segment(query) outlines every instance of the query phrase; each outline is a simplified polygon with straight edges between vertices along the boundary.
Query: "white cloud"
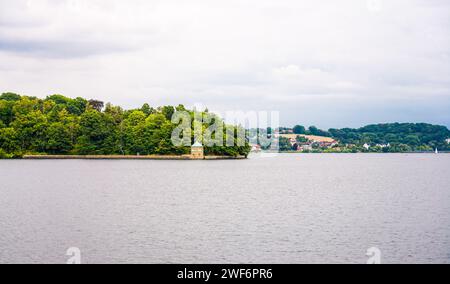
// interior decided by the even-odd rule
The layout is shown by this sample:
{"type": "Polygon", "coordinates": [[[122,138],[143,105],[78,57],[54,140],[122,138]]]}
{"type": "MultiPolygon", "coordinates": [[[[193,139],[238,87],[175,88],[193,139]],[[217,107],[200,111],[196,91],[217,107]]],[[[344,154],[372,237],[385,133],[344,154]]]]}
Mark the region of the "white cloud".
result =
{"type": "Polygon", "coordinates": [[[218,110],[233,108],[248,110],[257,109],[277,109],[281,111],[281,121],[287,124],[306,121],[322,126],[352,126],[367,122],[394,120],[426,121],[450,125],[450,115],[442,106],[450,106],[450,3],[445,0],[380,0],[376,1],[346,0],[341,1],[325,0],[316,1],[232,0],[153,1],[135,0],[48,0],[12,1],[0,0],[0,89],[41,96],[53,93],[62,93],[71,96],[95,97],[133,108],[146,101],[155,104],[193,104],[199,102],[218,110]],[[367,119],[361,120],[362,111],[367,119]]]}

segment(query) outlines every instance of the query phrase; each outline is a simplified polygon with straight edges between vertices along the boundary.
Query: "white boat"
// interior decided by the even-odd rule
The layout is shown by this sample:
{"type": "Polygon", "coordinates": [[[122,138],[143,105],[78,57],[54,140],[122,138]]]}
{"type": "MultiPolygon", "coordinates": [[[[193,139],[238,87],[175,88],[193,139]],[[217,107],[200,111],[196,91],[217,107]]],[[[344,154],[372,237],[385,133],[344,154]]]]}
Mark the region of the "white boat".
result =
{"type": "Polygon", "coordinates": [[[435,154],[438,154],[439,153],[437,147],[435,150],[435,154]]]}

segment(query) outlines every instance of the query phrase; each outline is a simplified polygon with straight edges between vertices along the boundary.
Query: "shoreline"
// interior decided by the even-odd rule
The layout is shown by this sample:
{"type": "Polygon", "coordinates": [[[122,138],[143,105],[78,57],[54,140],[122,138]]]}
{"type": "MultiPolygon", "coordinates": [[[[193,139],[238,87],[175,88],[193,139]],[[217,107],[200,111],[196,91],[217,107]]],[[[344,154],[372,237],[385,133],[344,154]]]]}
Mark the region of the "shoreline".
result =
{"type": "MultiPolygon", "coordinates": [[[[205,156],[202,158],[197,158],[190,155],[145,155],[141,156],[133,155],[25,155],[21,157],[9,158],[0,158],[0,160],[174,160],[187,161],[218,160],[243,160],[260,155],[262,152],[257,153],[253,152],[246,157],[244,156],[205,156]]],[[[394,154],[429,154],[438,155],[433,152],[395,152],[385,153],[369,152],[347,153],[343,152],[329,153],[317,153],[287,152],[267,152],[264,154],[272,154],[295,155],[293,154],[302,155],[315,155],[319,154],[334,155],[339,155],[347,154],[351,155],[364,154],[381,154],[385,155],[394,154]]],[[[446,151],[444,152],[440,152],[437,154],[450,154],[450,152],[446,151]]]]}
{"type": "Polygon", "coordinates": [[[197,161],[206,160],[241,160],[247,158],[244,156],[238,156],[234,157],[232,156],[206,156],[202,159],[196,158],[189,155],[181,155],[183,156],[175,155],[147,155],[143,156],[131,155],[26,155],[21,158],[27,160],[199,160],[197,161]]]}

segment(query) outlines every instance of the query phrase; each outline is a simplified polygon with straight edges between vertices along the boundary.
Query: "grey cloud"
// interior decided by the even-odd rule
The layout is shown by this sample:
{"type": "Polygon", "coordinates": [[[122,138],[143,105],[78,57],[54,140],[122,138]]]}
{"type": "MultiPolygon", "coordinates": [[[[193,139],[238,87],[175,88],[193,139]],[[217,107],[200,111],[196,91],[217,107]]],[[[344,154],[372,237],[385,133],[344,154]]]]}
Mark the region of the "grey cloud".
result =
{"type": "Polygon", "coordinates": [[[151,28],[140,27],[138,20],[127,23],[121,23],[122,12],[116,4],[116,1],[109,1],[95,0],[91,1],[79,0],[38,0],[28,1],[20,0],[11,2],[1,0],[0,5],[0,50],[16,53],[28,56],[62,58],[71,58],[109,54],[118,52],[135,51],[153,44],[156,36],[151,28]]]}
{"type": "Polygon", "coordinates": [[[116,43],[110,44],[99,41],[89,42],[68,39],[65,41],[42,41],[38,40],[34,41],[17,40],[3,39],[0,38],[0,50],[17,53],[29,56],[34,56],[54,58],[74,58],[99,55],[120,52],[128,52],[133,51],[136,47],[117,44],[116,43]]]}
{"type": "Polygon", "coordinates": [[[138,0],[122,1],[100,0],[50,0],[12,1],[0,0],[0,83],[4,89],[45,96],[48,92],[57,92],[72,96],[96,97],[132,108],[147,101],[156,104],[180,103],[191,104],[199,102],[218,110],[237,108],[244,110],[279,110],[286,125],[304,121],[319,126],[358,126],[359,122],[381,122],[389,120],[420,121],[450,125],[448,110],[450,99],[450,0],[379,0],[380,6],[368,6],[366,0],[321,0],[317,1],[295,0],[236,0],[148,1],[138,0]]]}

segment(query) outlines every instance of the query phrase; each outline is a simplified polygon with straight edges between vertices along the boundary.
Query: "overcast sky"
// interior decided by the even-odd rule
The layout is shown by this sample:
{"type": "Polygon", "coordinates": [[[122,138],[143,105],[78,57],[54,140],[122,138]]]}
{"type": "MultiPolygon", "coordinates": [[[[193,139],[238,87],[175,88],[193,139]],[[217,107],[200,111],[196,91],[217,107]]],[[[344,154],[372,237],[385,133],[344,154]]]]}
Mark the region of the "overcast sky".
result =
{"type": "Polygon", "coordinates": [[[297,123],[322,127],[356,127],[371,123],[388,122],[426,122],[450,125],[450,0],[321,0],[313,1],[291,0],[76,0],[0,0],[0,92],[9,91],[41,97],[56,93],[72,97],[96,98],[129,108],[138,107],[147,101],[152,105],[203,103],[213,110],[279,110],[282,124],[291,126],[297,123]]]}

